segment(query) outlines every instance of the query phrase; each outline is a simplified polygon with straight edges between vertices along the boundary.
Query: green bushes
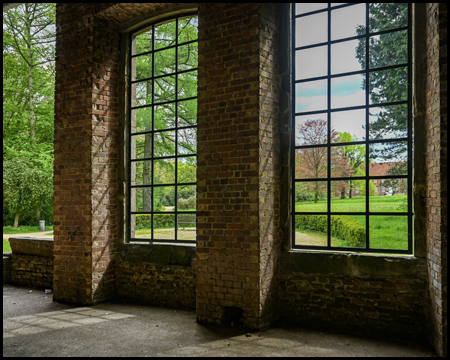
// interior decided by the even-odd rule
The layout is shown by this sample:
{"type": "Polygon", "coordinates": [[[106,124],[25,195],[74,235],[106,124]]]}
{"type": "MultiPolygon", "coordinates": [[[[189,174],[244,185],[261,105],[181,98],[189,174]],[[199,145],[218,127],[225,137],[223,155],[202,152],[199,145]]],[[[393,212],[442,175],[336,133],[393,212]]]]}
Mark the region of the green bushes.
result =
{"type": "MultiPolygon", "coordinates": [[[[175,214],[154,214],[154,229],[163,228],[175,228],[175,214]]],[[[141,214],[136,214],[136,219],[135,230],[145,229],[151,229],[151,215],[141,214]]],[[[184,227],[195,227],[195,224],[185,224],[184,227]]],[[[179,214],[178,216],[183,216],[183,214],[179,214]]]]}
{"type": "MultiPolygon", "coordinates": [[[[365,245],[366,231],[364,226],[359,222],[350,216],[344,215],[331,216],[331,231],[332,235],[347,241],[350,246],[360,247],[365,245]]],[[[306,229],[326,233],[328,228],[327,216],[321,215],[297,215],[295,221],[295,229],[306,229]]]]}

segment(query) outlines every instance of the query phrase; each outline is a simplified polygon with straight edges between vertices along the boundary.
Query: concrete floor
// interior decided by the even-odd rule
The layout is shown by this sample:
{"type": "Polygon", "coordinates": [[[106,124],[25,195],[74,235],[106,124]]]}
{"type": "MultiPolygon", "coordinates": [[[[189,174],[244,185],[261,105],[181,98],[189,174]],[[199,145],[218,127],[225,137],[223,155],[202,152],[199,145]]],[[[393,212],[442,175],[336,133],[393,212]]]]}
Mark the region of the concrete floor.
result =
{"type": "Polygon", "coordinates": [[[250,334],[237,330],[202,326],[196,323],[196,312],[146,306],[123,304],[110,302],[88,307],[77,307],[53,302],[52,295],[45,294],[43,290],[32,289],[3,285],[3,356],[153,356],[303,356],[381,356],[396,357],[423,356],[430,357],[434,356],[432,351],[414,344],[392,343],[346,335],[323,333],[315,331],[300,329],[272,328],[264,332],[254,332],[250,334]]]}

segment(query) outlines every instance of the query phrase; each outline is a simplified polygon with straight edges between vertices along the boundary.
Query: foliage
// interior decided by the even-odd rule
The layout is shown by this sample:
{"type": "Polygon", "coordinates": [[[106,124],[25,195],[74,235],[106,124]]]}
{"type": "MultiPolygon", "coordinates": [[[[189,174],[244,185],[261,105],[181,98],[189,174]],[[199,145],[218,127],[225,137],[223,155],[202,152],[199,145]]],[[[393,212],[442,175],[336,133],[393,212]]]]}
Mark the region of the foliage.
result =
{"type": "MultiPolygon", "coordinates": [[[[40,230],[39,226],[22,226],[15,228],[12,226],[3,226],[3,234],[14,234],[31,233],[35,233],[40,232],[40,230]]],[[[47,226],[47,223],[44,230],[47,231],[53,230],[53,226],[47,226]]]]}

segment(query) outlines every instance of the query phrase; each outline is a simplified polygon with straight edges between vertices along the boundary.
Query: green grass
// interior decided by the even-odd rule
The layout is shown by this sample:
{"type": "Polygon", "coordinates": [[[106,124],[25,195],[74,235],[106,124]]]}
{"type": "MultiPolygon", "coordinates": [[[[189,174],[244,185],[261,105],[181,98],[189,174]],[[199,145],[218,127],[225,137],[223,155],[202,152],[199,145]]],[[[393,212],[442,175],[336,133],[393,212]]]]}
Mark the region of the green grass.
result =
{"type": "MultiPolygon", "coordinates": [[[[370,248],[395,249],[407,249],[408,237],[408,222],[406,216],[384,216],[372,215],[369,219],[370,226],[369,230],[370,248]]],[[[369,200],[370,212],[406,212],[406,195],[394,195],[392,196],[370,196],[369,200]]],[[[334,212],[365,212],[365,197],[360,196],[349,199],[331,199],[331,211],[334,212]]],[[[311,202],[306,202],[296,203],[295,208],[296,211],[326,212],[327,208],[327,204],[326,200],[322,200],[317,203],[311,202]]],[[[365,225],[365,217],[359,216],[351,216],[355,219],[365,225]]]]}
{"type": "MultiPolygon", "coordinates": [[[[12,226],[4,226],[3,229],[3,234],[16,234],[29,233],[40,232],[39,226],[20,226],[16,228],[12,226]]],[[[48,231],[53,230],[53,226],[45,226],[45,231],[48,231]]]]}
{"type": "Polygon", "coordinates": [[[9,241],[10,240],[3,240],[3,252],[10,252],[12,251],[11,248],[9,241]]]}

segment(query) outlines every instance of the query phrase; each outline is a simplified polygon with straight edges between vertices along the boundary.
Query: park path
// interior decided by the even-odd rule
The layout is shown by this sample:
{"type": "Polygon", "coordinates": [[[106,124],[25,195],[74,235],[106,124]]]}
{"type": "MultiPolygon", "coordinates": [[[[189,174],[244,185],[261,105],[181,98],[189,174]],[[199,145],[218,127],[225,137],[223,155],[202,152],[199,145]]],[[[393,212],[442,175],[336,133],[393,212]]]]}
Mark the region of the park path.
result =
{"type": "Polygon", "coordinates": [[[31,233],[15,234],[3,234],[3,239],[6,240],[10,238],[11,237],[24,237],[43,238],[53,238],[53,235],[49,235],[54,231],[44,231],[40,232],[31,233]]]}

